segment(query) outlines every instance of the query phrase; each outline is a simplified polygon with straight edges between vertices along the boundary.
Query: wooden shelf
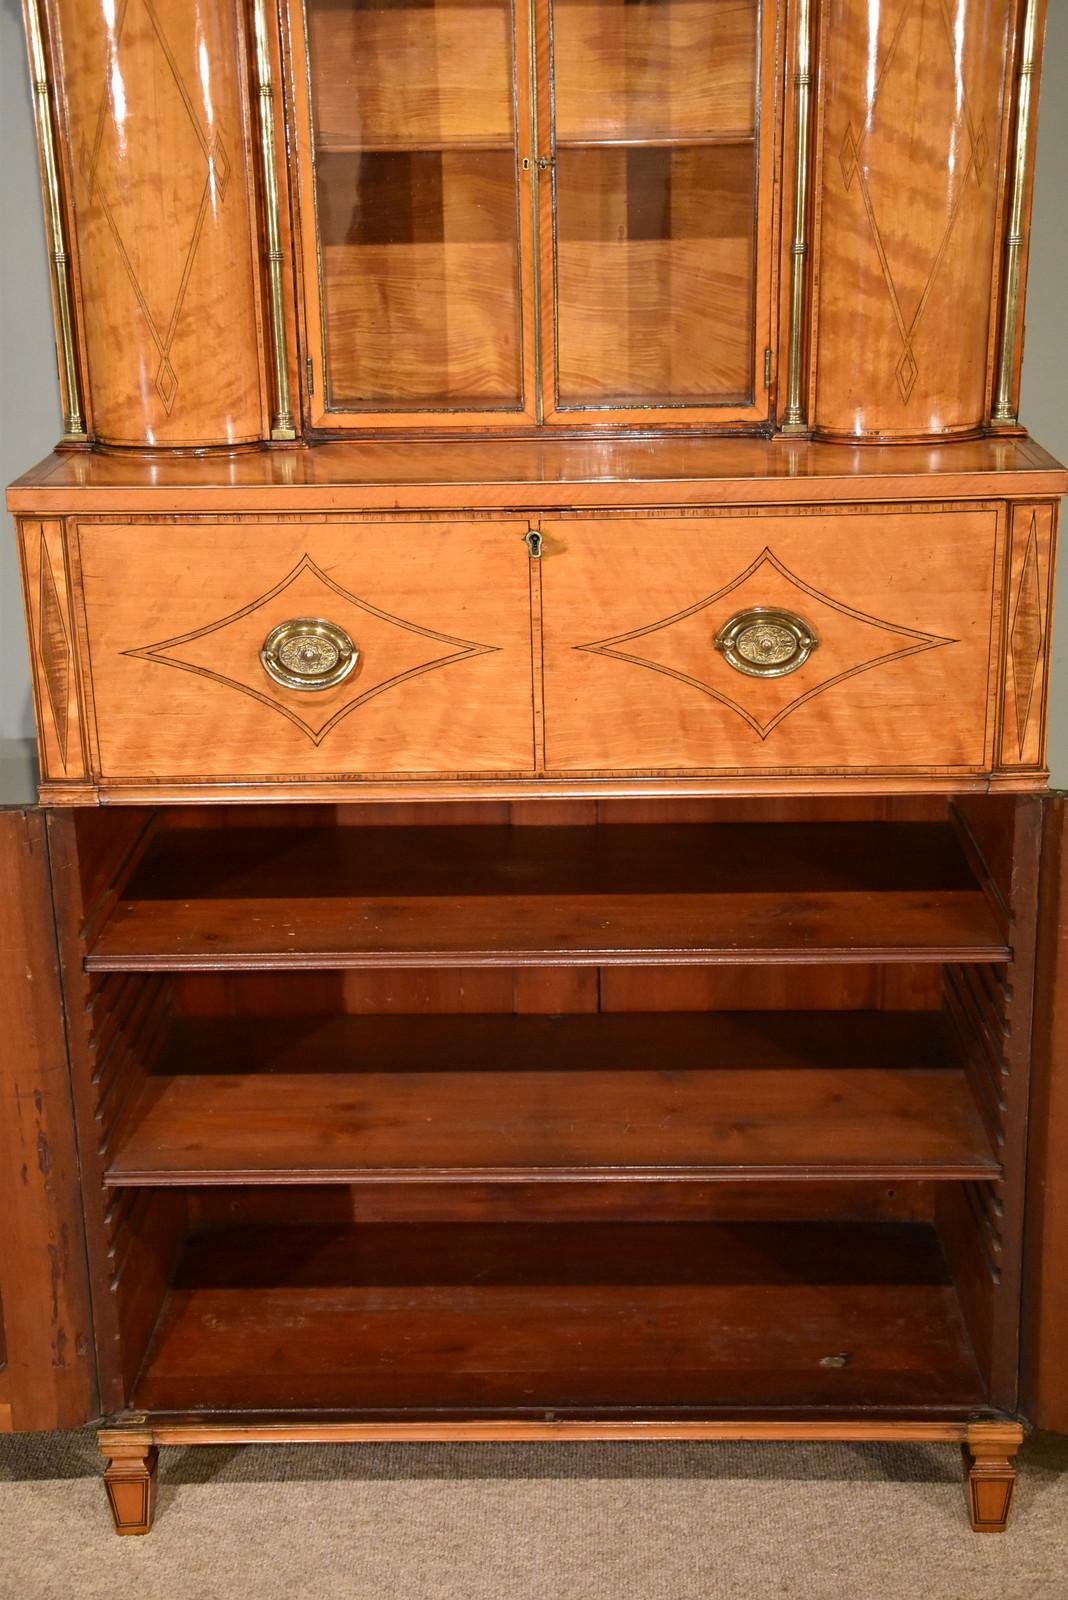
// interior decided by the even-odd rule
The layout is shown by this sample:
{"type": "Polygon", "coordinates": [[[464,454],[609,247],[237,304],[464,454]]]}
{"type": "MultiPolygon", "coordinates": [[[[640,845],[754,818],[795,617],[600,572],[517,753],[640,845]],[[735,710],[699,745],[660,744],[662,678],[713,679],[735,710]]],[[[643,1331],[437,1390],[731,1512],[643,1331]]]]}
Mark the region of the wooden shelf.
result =
{"type": "MultiPolygon", "coordinates": [[[[519,152],[514,134],[461,135],[379,138],[332,134],[319,140],[316,149],[317,157],[354,154],[411,154],[505,152],[519,152]]],[[[556,150],[603,148],[638,149],[649,148],[682,149],[698,147],[734,147],[755,145],[755,135],[753,129],[706,133],[681,131],[677,133],[637,132],[623,134],[571,133],[558,135],[554,142],[556,150]]]]}
{"type": "Polygon", "coordinates": [[[836,824],[608,825],[596,827],[504,827],[167,829],[159,833],[86,957],[88,970],[230,970],[393,966],[672,965],[745,962],[1004,961],[1011,956],[988,898],[972,877],[951,828],[944,824],[836,824]]]}
{"type": "Polygon", "coordinates": [[[985,1399],[954,1291],[932,1230],[912,1224],[497,1225],[234,1228],[193,1238],[166,1299],[130,1403],[146,1412],[309,1409],[417,1417],[428,1413],[693,1415],[795,1407],[832,1412],[975,1408],[985,1399]]]}
{"type": "Polygon", "coordinates": [[[668,133],[584,134],[579,131],[557,134],[554,142],[556,150],[600,148],[655,148],[678,149],[721,146],[726,147],[751,146],[755,144],[755,133],[751,128],[708,133],[689,132],[684,130],[668,133]]]}
{"type": "Polygon", "coordinates": [[[544,1182],[738,1178],[990,1178],[1001,1172],[941,1016],[929,1013],[810,1013],[653,1015],[368,1017],[184,1020],[172,1025],[153,1072],[125,1116],[106,1178],[111,1186],[404,1181],[544,1182]]]}
{"type": "Polygon", "coordinates": [[[464,136],[459,134],[446,136],[406,137],[366,139],[357,136],[331,135],[318,141],[316,148],[317,157],[348,154],[409,154],[511,152],[516,150],[516,138],[510,134],[464,136]]]}

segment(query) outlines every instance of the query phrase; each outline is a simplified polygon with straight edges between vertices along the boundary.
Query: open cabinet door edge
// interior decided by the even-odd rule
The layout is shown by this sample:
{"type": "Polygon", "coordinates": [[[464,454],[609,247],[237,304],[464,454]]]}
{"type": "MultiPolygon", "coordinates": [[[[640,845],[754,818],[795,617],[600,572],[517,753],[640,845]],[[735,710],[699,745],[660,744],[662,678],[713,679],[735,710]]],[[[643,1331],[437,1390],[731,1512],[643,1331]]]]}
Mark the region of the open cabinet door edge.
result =
{"type": "Polygon", "coordinates": [[[0,810],[0,1212],[0,1432],[76,1427],[98,1414],[87,1264],[44,817],[37,809],[0,810]]]}
{"type": "Polygon", "coordinates": [[[1028,1191],[1023,1312],[1023,1411],[1037,1427],[1068,1433],[1068,794],[1057,794],[1046,801],[1039,916],[1039,944],[1036,977],[1034,1049],[1028,1168],[1028,1191]]]}

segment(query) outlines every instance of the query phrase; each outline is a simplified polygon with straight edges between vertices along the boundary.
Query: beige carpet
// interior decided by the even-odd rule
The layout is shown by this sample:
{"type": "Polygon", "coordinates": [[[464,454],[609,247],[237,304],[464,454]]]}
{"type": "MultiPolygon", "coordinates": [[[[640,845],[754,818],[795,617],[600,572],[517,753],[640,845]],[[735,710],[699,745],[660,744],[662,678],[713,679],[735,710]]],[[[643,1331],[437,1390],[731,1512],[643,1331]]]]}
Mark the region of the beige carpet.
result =
{"type": "Polygon", "coordinates": [[[0,1595],[5,1600],[455,1600],[755,1600],[784,1596],[818,1600],[1058,1600],[1068,1597],[1068,1439],[1035,1437],[1027,1446],[1012,1526],[1004,1536],[974,1536],[966,1526],[956,1453],[948,1446],[616,1444],[213,1448],[163,1451],[156,1528],[148,1538],[118,1540],[111,1532],[91,1433],[0,1439],[0,1595]]]}

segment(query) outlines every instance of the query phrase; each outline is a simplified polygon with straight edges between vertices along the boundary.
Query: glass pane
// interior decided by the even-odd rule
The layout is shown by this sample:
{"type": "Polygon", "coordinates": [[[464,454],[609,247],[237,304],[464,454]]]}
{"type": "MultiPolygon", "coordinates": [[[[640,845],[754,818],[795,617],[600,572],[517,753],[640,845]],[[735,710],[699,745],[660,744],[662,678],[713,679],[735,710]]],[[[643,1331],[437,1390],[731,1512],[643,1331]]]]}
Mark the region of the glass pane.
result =
{"type": "Polygon", "coordinates": [[[522,394],[512,18],[510,0],[311,0],[308,8],[311,87],[316,143],[316,185],[329,405],[348,409],[416,409],[517,408],[522,394]]]}
{"type": "Polygon", "coordinates": [[[751,397],[754,333],[757,77],[760,0],[554,0],[557,351],[559,400],[562,405],[629,406],[745,403],[751,397]]]}

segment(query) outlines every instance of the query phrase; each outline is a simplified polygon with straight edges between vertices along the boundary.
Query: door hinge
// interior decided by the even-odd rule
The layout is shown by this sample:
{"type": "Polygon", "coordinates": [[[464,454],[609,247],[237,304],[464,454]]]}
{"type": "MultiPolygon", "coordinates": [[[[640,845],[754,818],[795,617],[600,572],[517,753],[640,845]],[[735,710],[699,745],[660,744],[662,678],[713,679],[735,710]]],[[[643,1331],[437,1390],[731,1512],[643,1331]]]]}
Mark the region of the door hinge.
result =
{"type": "Polygon", "coordinates": [[[524,541],[527,545],[531,558],[540,558],[542,551],[543,538],[541,532],[536,530],[529,530],[524,537],[524,541]]]}
{"type": "Polygon", "coordinates": [[[310,356],[306,358],[305,366],[306,368],[306,385],[308,396],[311,397],[314,393],[314,370],[312,358],[310,356]]]}
{"type": "Polygon", "coordinates": [[[771,384],[772,366],[772,347],[767,347],[764,353],[764,388],[769,389],[771,384]]]}

